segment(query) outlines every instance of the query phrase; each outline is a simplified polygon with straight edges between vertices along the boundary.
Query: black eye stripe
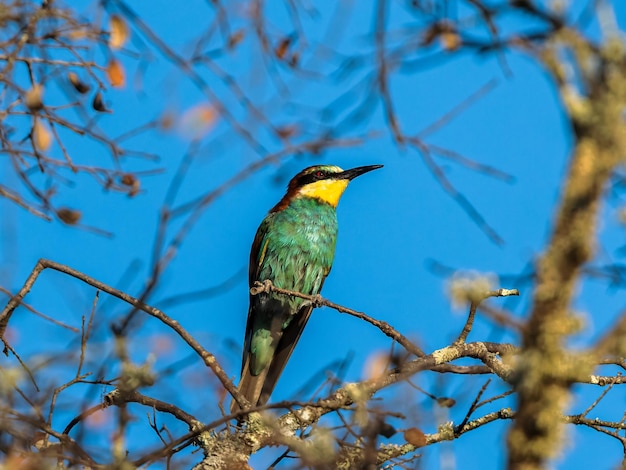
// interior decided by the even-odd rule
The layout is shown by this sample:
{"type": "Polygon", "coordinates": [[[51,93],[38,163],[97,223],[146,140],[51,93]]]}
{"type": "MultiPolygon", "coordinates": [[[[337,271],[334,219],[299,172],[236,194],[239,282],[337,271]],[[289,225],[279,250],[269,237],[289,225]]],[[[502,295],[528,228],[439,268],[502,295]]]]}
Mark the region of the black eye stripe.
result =
{"type": "Polygon", "coordinates": [[[327,179],[329,175],[325,172],[320,170],[315,171],[315,172],[303,175],[298,179],[298,186],[303,186],[320,180],[327,179]]]}

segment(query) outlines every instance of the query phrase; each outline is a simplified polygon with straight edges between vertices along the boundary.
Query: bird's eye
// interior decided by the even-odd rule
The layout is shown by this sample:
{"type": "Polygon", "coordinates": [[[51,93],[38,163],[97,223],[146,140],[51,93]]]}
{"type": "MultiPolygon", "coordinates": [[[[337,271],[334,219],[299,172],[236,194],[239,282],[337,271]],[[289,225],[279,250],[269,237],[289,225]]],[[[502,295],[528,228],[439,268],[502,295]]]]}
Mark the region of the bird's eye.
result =
{"type": "Polygon", "coordinates": [[[317,171],[315,174],[316,178],[321,179],[325,177],[325,173],[322,171],[317,171]]]}

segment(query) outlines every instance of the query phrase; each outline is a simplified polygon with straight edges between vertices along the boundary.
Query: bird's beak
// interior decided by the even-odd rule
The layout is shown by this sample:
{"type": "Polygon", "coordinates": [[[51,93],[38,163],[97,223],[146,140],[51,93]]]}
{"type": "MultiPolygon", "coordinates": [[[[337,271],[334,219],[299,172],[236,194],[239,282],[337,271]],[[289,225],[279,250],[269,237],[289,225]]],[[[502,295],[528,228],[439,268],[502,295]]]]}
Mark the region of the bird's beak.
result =
{"type": "Polygon", "coordinates": [[[351,169],[344,171],[337,176],[337,179],[342,179],[351,180],[370,171],[378,169],[383,167],[383,165],[372,165],[368,166],[364,166],[351,169]]]}

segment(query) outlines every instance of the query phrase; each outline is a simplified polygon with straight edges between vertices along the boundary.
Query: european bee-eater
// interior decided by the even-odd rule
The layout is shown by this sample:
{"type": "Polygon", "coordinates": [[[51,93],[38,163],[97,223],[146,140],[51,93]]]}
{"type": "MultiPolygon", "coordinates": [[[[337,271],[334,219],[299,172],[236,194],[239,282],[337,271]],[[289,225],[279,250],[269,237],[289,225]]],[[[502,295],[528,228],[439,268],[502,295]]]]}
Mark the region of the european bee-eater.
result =
{"type": "MultiPolygon", "coordinates": [[[[310,295],[318,295],[332,266],[338,229],[336,208],[341,196],[351,180],[365,173],[382,167],[382,165],[363,166],[345,171],[336,166],[320,165],[304,169],[289,182],[287,192],[277,205],[272,208],[258,229],[251,249],[249,273],[249,286],[268,280],[275,286],[310,295]]],[[[312,302],[299,298],[271,292],[251,295],[247,322],[239,391],[254,406],[266,404],[312,312],[312,302]]],[[[239,407],[234,400],[230,411],[238,411],[239,407]]]]}

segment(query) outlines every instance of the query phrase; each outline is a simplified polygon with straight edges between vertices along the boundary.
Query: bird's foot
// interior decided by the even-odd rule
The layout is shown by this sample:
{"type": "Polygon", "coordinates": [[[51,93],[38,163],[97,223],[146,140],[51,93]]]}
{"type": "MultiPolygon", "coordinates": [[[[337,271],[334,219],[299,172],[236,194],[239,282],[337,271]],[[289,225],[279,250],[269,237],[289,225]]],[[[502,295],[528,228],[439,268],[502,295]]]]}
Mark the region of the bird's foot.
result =
{"type": "Polygon", "coordinates": [[[273,285],[271,281],[269,280],[264,280],[263,282],[257,281],[255,281],[254,286],[250,288],[250,291],[251,295],[257,295],[261,293],[270,293],[272,289],[273,285]]]}
{"type": "Polygon", "coordinates": [[[319,294],[317,294],[313,296],[313,298],[311,302],[314,308],[316,308],[320,307],[324,305],[324,301],[323,297],[319,294]]]}

